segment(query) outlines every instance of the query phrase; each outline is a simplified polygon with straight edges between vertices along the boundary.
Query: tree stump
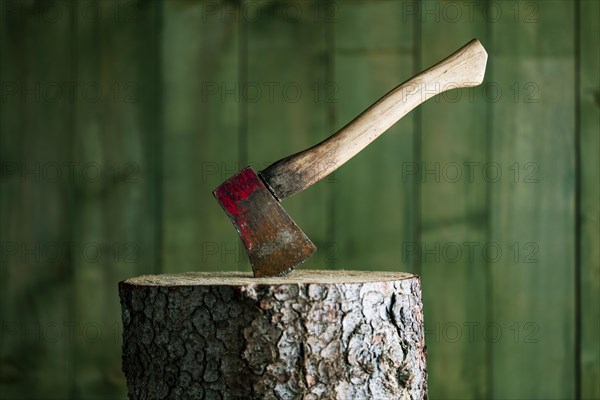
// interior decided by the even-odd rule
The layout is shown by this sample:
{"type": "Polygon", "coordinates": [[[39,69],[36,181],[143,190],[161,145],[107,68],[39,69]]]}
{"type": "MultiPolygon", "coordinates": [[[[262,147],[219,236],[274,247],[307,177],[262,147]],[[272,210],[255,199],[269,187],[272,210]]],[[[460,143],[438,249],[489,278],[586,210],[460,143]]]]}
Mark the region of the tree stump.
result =
{"type": "Polygon", "coordinates": [[[245,273],[188,273],[169,275],[140,276],[119,283],[124,328],[123,363],[130,398],[135,399],[365,399],[426,399],[426,365],[420,281],[418,276],[405,273],[300,270],[282,278],[255,278],[245,273]]]}

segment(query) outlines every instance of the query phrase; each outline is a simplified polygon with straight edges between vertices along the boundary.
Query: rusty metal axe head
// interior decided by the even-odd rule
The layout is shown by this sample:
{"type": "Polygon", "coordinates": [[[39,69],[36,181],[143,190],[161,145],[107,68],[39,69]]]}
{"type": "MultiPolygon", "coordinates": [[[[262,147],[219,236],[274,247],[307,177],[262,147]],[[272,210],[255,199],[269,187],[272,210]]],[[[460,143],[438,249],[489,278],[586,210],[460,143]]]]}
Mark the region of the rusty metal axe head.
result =
{"type": "Polygon", "coordinates": [[[277,199],[269,190],[261,179],[251,168],[247,167],[220,185],[213,193],[233,223],[240,236],[249,256],[255,277],[265,277],[285,275],[307,259],[315,252],[316,247],[285,211],[277,199]]]}

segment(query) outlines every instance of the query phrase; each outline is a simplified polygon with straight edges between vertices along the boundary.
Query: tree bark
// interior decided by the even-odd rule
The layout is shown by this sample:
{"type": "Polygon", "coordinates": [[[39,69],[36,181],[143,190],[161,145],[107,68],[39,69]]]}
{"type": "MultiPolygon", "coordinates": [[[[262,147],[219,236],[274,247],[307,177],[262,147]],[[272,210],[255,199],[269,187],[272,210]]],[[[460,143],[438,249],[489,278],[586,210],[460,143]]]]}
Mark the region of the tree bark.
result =
{"type": "Polygon", "coordinates": [[[403,273],[299,270],[283,278],[254,278],[244,273],[193,273],[136,277],[119,283],[124,328],[123,337],[123,370],[127,379],[129,397],[133,399],[353,399],[426,399],[426,365],[420,281],[419,276],[403,273]]]}

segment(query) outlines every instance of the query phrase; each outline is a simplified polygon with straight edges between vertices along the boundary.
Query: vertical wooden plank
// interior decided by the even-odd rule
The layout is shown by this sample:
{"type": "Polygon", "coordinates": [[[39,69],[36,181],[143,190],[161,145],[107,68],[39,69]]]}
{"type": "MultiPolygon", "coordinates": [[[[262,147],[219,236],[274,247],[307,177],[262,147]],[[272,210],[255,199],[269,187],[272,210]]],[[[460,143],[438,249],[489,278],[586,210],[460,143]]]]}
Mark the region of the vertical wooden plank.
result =
{"type": "MultiPolygon", "coordinates": [[[[429,393],[432,398],[459,399],[481,399],[488,397],[486,377],[486,345],[481,335],[486,319],[485,262],[480,252],[486,243],[486,182],[480,171],[486,162],[486,149],[488,136],[486,132],[486,102],[480,86],[476,88],[453,90],[440,95],[421,106],[421,163],[413,167],[421,183],[421,242],[418,250],[421,261],[428,354],[429,393]]],[[[453,2],[428,1],[419,3],[414,11],[421,25],[421,47],[422,67],[427,68],[474,38],[478,38],[486,49],[490,46],[486,36],[485,21],[480,12],[469,12],[473,4],[453,2]]]]}
{"type": "Polygon", "coordinates": [[[71,21],[65,3],[30,2],[26,3],[2,1],[1,6],[0,40],[3,65],[0,71],[1,97],[0,133],[2,173],[0,181],[0,214],[2,302],[1,318],[2,330],[0,361],[3,378],[0,383],[0,398],[65,398],[69,395],[72,378],[71,351],[72,344],[65,326],[70,320],[69,293],[73,268],[72,256],[65,246],[71,239],[69,210],[72,205],[72,188],[60,173],[63,163],[69,161],[71,106],[64,82],[72,82],[69,40],[71,21]]]}
{"type": "MultiPolygon", "coordinates": [[[[377,140],[338,170],[335,175],[334,207],[335,213],[335,242],[338,249],[338,265],[344,268],[383,270],[411,270],[411,259],[403,254],[404,245],[412,245],[413,215],[412,179],[403,175],[403,168],[412,162],[413,130],[413,115],[408,115],[377,140]]],[[[337,2],[335,30],[335,68],[337,129],[341,128],[391,89],[410,77],[413,71],[412,18],[405,14],[405,2],[379,0],[369,1],[337,2]]]]}
{"type": "Polygon", "coordinates": [[[167,1],[164,5],[164,24],[162,42],[163,62],[165,135],[164,140],[164,272],[203,270],[237,270],[245,260],[239,254],[239,239],[225,214],[212,196],[212,190],[240,169],[238,139],[240,96],[238,77],[239,29],[240,16],[238,6],[228,1],[205,2],[167,1]]]}
{"type": "MultiPolygon", "coordinates": [[[[247,82],[242,83],[243,100],[248,110],[248,163],[258,172],[277,160],[312,146],[328,136],[326,128],[326,113],[328,104],[335,99],[332,83],[325,81],[325,34],[326,24],[332,23],[330,11],[313,1],[270,1],[259,4],[254,2],[243,3],[248,39],[247,82]]],[[[305,191],[284,201],[282,206],[317,246],[317,253],[303,264],[303,268],[323,268],[332,255],[327,252],[333,245],[326,236],[326,200],[327,186],[333,184],[330,179],[319,183],[305,191]]]]}
{"type": "Polygon", "coordinates": [[[574,397],[574,237],[574,183],[575,179],[574,162],[574,3],[561,1],[517,2],[492,26],[493,44],[489,57],[494,63],[494,80],[503,93],[493,105],[493,124],[492,161],[503,167],[503,179],[493,184],[491,190],[491,241],[502,249],[502,257],[490,264],[493,288],[491,321],[499,325],[489,332],[502,330],[502,336],[492,344],[493,398],[563,399],[574,397]]]}
{"type": "MultiPolygon", "coordinates": [[[[0,322],[5,330],[4,322],[10,318],[8,314],[8,275],[3,258],[0,262],[0,322]]],[[[3,217],[6,213],[9,204],[9,198],[2,194],[9,189],[7,178],[4,167],[0,176],[0,246],[3,242],[7,231],[10,232],[5,223],[3,217]]],[[[0,83],[5,82],[6,78],[14,74],[14,70],[10,68],[8,62],[4,64],[5,41],[6,33],[5,34],[6,19],[1,18],[2,26],[0,29],[0,64],[2,68],[0,71],[0,83]]],[[[2,166],[7,164],[5,156],[7,148],[12,142],[2,133],[7,129],[8,125],[4,123],[4,118],[3,113],[5,109],[5,102],[3,97],[0,101],[0,162],[2,166]]],[[[0,341],[0,369],[10,373],[15,371],[14,366],[9,363],[6,356],[9,351],[8,343],[3,337],[0,341]]],[[[0,396],[5,397],[5,385],[0,385],[0,396]]],[[[4,10],[4,3],[0,1],[0,7],[4,10]]],[[[4,256],[4,249],[1,250],[0,256],[4,256]]],[[[4,89],[1,94],[4,95],[4,89]]]]}
{"type": "Polygon", "coordinates": [[[79,3],[75,47],[77,58],[77,82],[82,94],[77,98],[76,134],[73,146],[75,167],[83,172],[73,181],[77,194],[76,206],[71,212],[75,221],[74,241],[81,243],[82,255],[75,260],[76,326],[76,364],[75,396],[79,398],[117,398],[126,396],[125,382],[121,372],[120,303],[115,291],[118,281],[137,275],[157,272],[156,259],[161,245],[155,241],[158,228],[155,169],[161,157],[156,157],[155,139],[161,132],[159,105],[161,101],[157,34],[160,28],[156,20],[161,6],[160,2],[138,3],[124,0],[112,2],[92,1],[79,3]]]}
{"type": "MultiPolygon", "coordinates": [[[[0,103],[0,160],[2,167],[0,178],[0,242],[2,246],[0,254],[0,312],[3,336],[0,341],[0,367],[9,378],[14,379],[22,378],[22,374],[15,348],[20,347],[20,338],[18,332],[19,321],[15,320],[17,314],[11,306],[16,295],[9,281],[16,261],[8,262],[6,246],[9,242],[18,240],[21,233],[17,224],[18,210],[17,206],[21,196],[19,177],[12,177],[8,167],[11,163],[18,164],[21,145],[20,135],[15,134],[19,127],[19,120],[16,116],[21,106],[19,100],[8,101],[8,95],[6,87],[8,83],[23,80],[16,57],[16,51],[22,48],[20,45],[23,40],[13,22],[9,21],[5,14],[6,5],[3,0],[0,4],[3,10],[0,28],[0,62],[2,66],[0,70],[0,84],[2,84],[0,103]],[[15,40],[11,42],[8,37],[21,37],[20,41],[15,40]],[[15,333],[9,335],[11,327],[15,333]]],[[[18,383],[1,382],[0,387],[0,397],[5,398],[13,396],[17,393],[18,383]]]]}
{"type": "Polygon", "coordinates": [[[598,246],[600,227],[599,151],[600,113],[600,77],[598,72],[600,67],[600,24],[600,3],[593,1],[580,1],[578,5],[581,24],[579,28],[579,77],[580,87],[579,98],[580,160],[580,180],[579,227],[580,231],[579,258],[581,269],[579,278],[580,282],[581,350],[580,358],[581,366],[580,389],[581,399],[600,399],[600,251],[598,246]]]}

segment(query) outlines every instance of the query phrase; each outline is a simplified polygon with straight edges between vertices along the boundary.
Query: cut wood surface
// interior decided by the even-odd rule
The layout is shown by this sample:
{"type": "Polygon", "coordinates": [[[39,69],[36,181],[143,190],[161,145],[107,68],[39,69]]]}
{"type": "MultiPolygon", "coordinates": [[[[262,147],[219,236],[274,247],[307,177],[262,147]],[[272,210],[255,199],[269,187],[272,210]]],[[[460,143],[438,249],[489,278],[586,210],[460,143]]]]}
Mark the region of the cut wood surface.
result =
{"type": "Polygon", "coordinates": [[[159,398],[292,399],[426,399],[426,366],[420,281],[417,275],[394,272],[366,272],[301,270],[281,278],[254,278],[248,273],[193,273],[142,276],[121,282],[119,286],[122,305],[124,329],[123,367],[127,380],[130,399],[159,398]]]}

